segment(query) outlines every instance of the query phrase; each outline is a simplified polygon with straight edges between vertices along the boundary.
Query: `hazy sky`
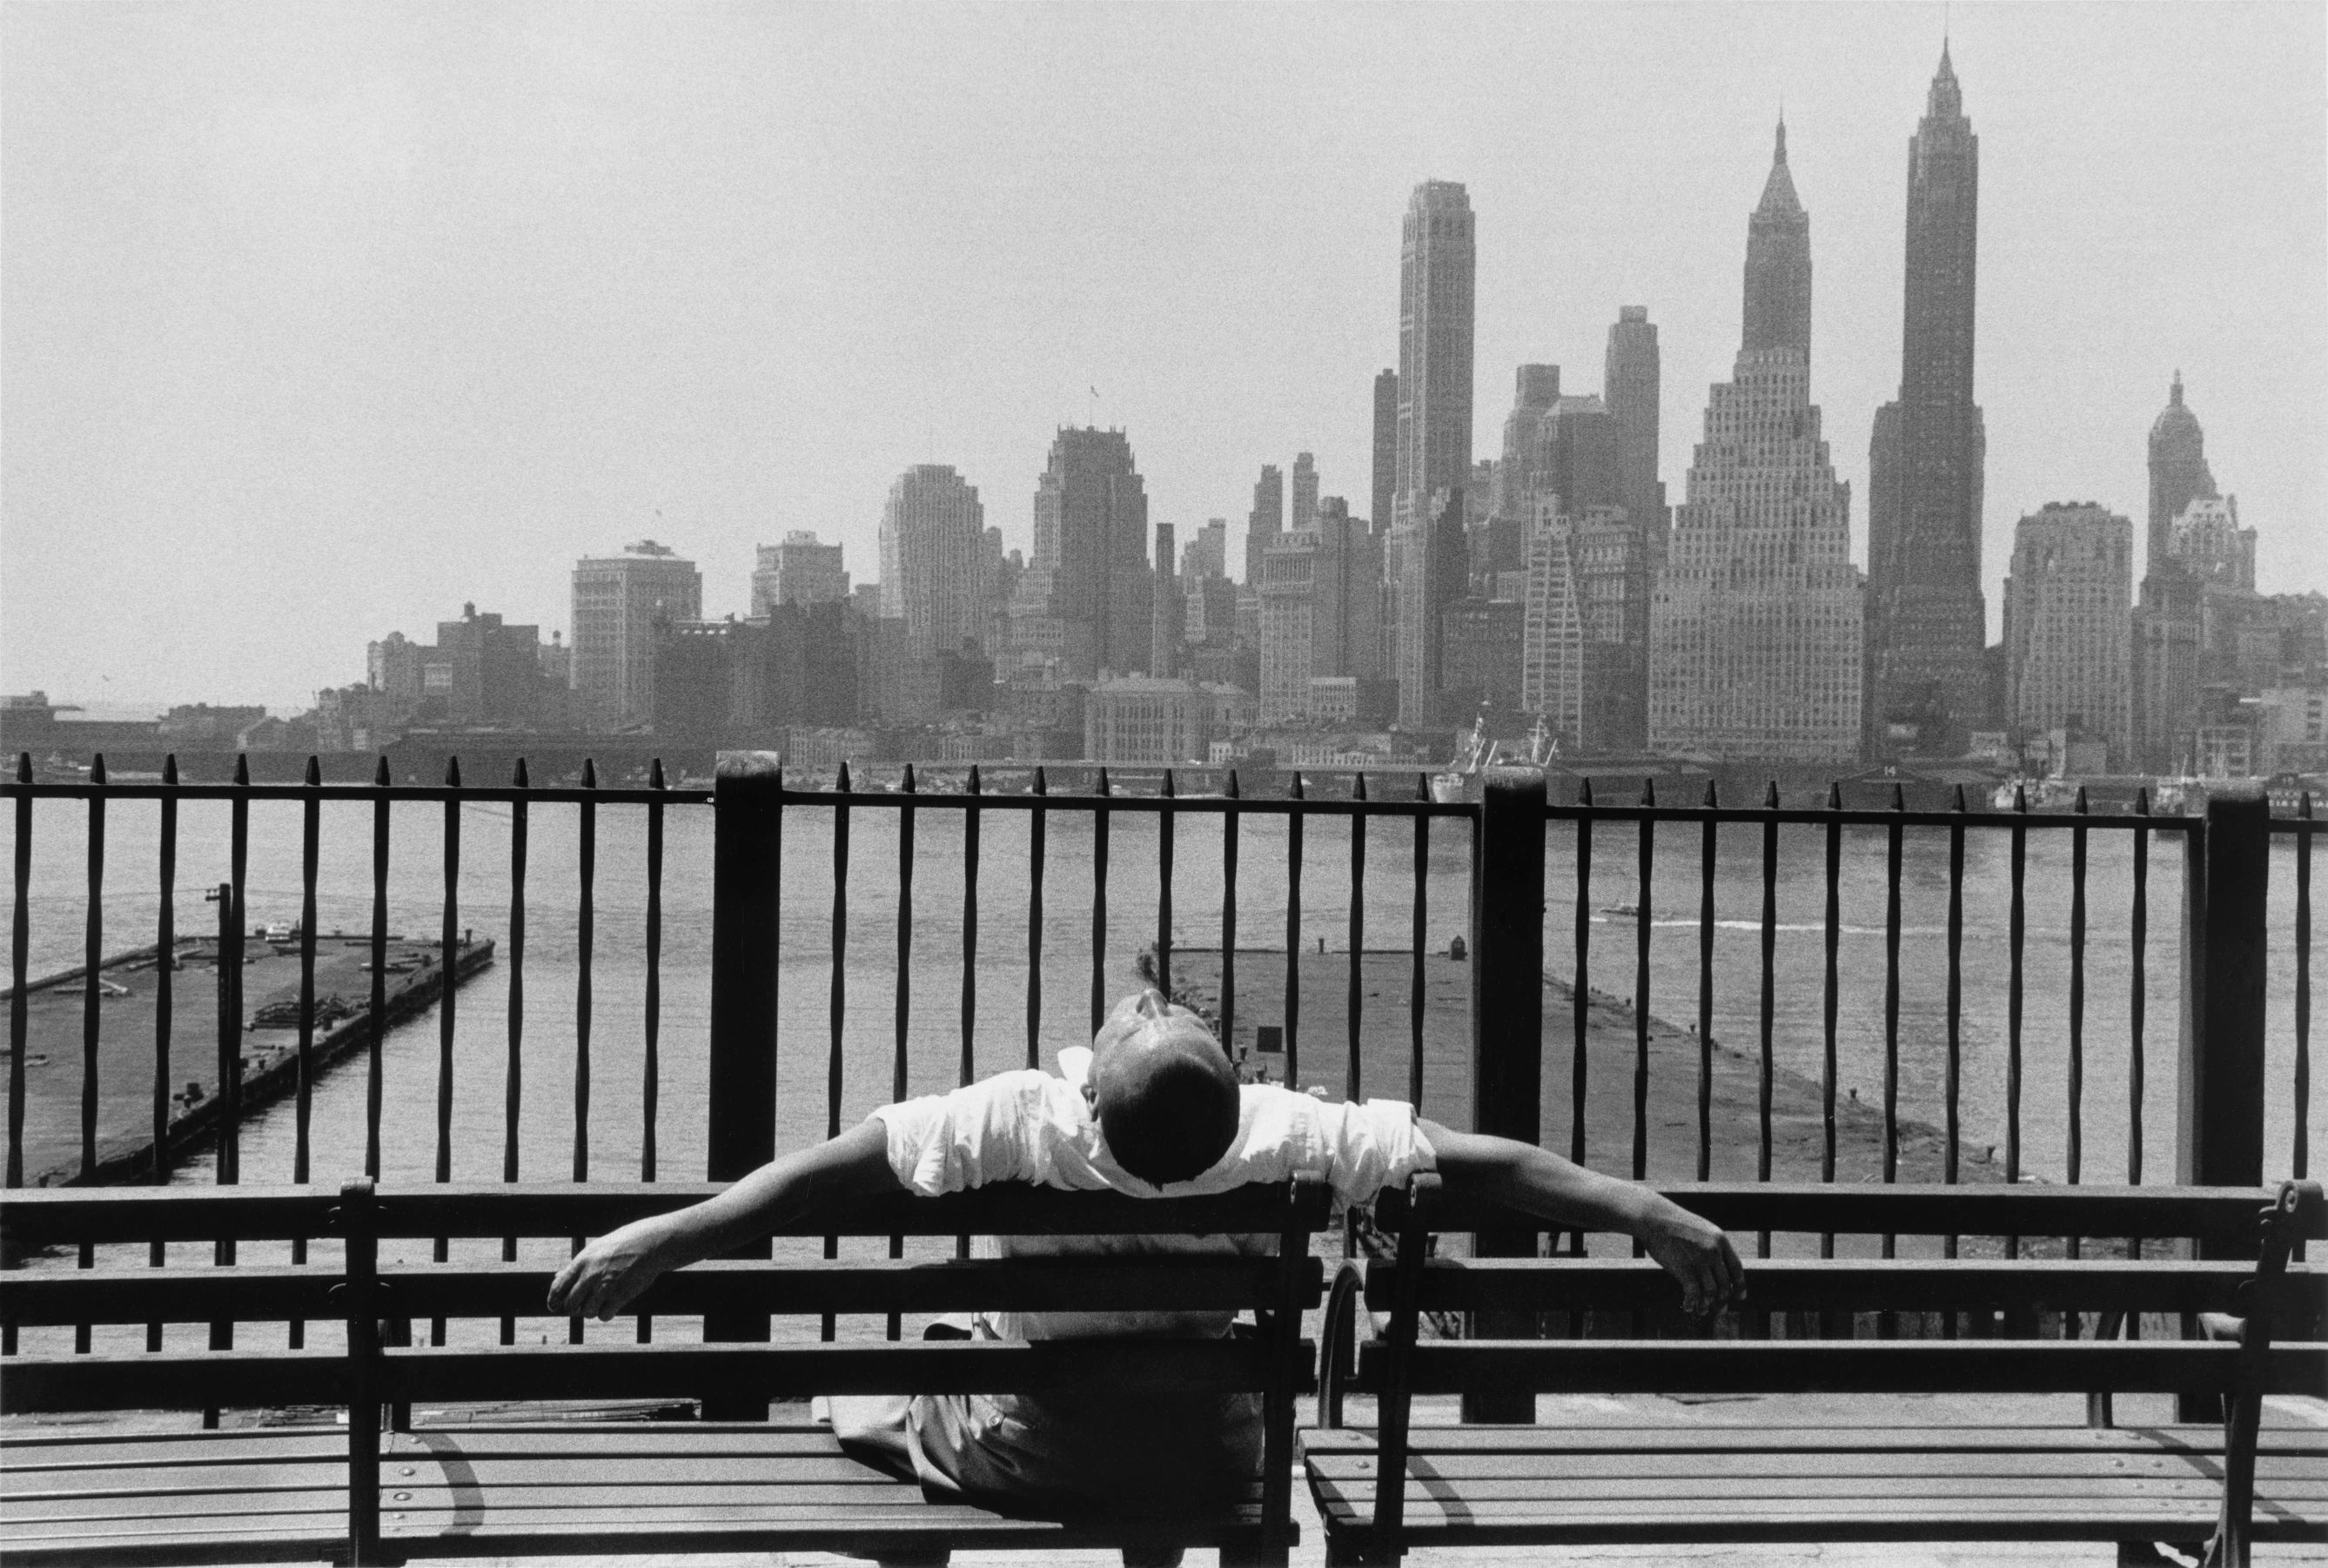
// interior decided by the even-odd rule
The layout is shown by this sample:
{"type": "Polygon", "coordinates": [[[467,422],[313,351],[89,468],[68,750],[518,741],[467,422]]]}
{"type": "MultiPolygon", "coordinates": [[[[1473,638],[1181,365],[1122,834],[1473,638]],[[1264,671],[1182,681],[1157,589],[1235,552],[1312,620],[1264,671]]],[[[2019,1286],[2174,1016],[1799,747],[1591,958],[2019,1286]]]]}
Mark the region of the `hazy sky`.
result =
{"type": "MultiPolygon", "coordinates": [[[[363,675],[364,643],[394,628],[425,639],[464,602],[563,629],[572,560],[652,533],[702,565],[707,614],[745,609],[754,543],[814,528],[870,579],[881,502],[901,468],[932,459],[961,467],[1012,546],[1028,543],[1032,491],[1056,425],[1093,419],[1129,430],[1158,521],[1243,521],[1257,465],[1315,450],[1325,488],[1367,512],[1371,377],[1396,359],[1399,220],[1416,181],[1464,181],[1478,217],[1477,451],[1495,447],[1519,361],[1560,362],[1571,390],[1598,390],[1607,328],[1620,304],[1646,304],[1663,337],[1663,473],[1677,502],[1706,398],[1736,351],[1744,236],[1782,100],[1816,266],[1813,390],[1863,540],[1868,427],[1899,380],[1905,156],[1942,41],[1940,5],[833,6],[531,4],[7,4],[0,40],[0,687],[80,699],[259,700],[286,709],[363,675]]],[[[2328,39],[2321,4],[1955,5],[1952,51],[1982,154],[1978,392],[1986,411],[1989,623],[2015,519],[2048,500],[2098,500],[2142,521],[2145,433],[2180,366],[2218,478],[2258,531],[2261,587],[2328,588],[2328,39]]]]}

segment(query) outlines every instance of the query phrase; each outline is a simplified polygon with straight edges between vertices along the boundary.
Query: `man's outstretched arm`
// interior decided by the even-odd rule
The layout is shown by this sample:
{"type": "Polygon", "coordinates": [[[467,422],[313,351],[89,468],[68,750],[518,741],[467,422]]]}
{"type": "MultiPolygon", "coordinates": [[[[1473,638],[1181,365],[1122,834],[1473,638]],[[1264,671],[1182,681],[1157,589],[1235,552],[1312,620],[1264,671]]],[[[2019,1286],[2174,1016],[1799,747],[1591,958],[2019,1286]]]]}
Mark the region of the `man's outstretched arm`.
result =
{"type": "Polygon", "coordinates": [[[1497,1202],[1510,1208],[1580,1229],[1620,1232],[1638,1238],[1650,1256],[1680,1282],[1685,1310],[1698,1316],[1744,1296],[1743,1266],[1722,1229],[1641,1185],[1596,1173],[1543,1149],[1500,1137],[1455,1131],[1426,1118],[1418,1121],[1436,1153],[1438,1173],[1449,1193],[1497,1202]]]}
{"type": "Polygon", "coordinates": [[[781,1157],[699,1205],[633,1223],[594,1241],[560,1270],[549,1291],[548,1307],[555,1313],[607,1319],[622,1310],[663,1272],[758,1239],[778,1227],[812,1222],[819,1216],[866,1198],[903,1189],[887,1160],[885,1125],[877,1116],[831,1141],[781,1157]]]}

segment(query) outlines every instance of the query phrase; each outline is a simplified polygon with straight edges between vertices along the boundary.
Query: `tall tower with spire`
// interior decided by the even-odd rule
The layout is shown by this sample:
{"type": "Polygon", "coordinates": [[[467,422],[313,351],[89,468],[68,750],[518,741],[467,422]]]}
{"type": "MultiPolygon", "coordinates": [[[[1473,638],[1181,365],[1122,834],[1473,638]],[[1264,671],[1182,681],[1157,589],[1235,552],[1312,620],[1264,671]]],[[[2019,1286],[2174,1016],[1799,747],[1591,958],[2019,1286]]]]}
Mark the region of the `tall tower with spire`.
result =
{"type": "Polygon", "coordinates": [[[1870,746],[1882,753],[1954,747],[1987,719],[1982,656],[1987,631],[1981,574],[1985,426],[1974,395],[1978,143],[1963,111],[1960,89],[1945,43],[1922,119],[1909,144],[1901,380],[1898,399],[1878,409],[1870,443],[1868,714],[1870,746]]]}
{"type": "Polygon", "coordinates": [[[2218,489],[2204,455],[2203,429],[2185,402],[2179,368],[2171,383],[2170,401],[2154,420],[2148,437],[2149,502],[2148,507],[2146,573],[2158,571],[2167,563],[2173,525],[2194,499],[2218,499],[2218,489]]]}
{"type": "Polygon", "coordinates": [[[1788,166],[1783,117],[1778,124],[1773,161],[1758,205],[1751,217],[1744,274],[1742,348],[1747,352],[1783,348],[1798,349],[1807,361],[1810,346],[1812,276],[1807,213],[1798,197],[1788,166]]]}
{"type": "Polygon", "coordinates": [[[1447,598],[1460,595],[1460,580],[1447,581],[1441,568],[1450,541],[1441,536],[1450,527],[1460,538],[1472,464],[1475,224],[1465,185],[1428,180],[1413,188],[1402,236],[1400,347],[1393,529],[1385,565],[1394,594],[1394,674],[1399,685],[1397,717],[1402,727],[1422,728],[1434,722],[1438,691],[1441,612],[1447,598]]]}
{"type": "Polygon", "coordinates": [[[1758,763],[1834,764],[1856,757],[1861,739],[1863,585],[1850,559],[1848,484],[1837,479],[1808,393],[1809,285],[1808,224],[1788,171],[1782,135],[1760,203],[1750,221],[1743,340],[1731,382],[1714,386],[1649,610],[1648,748],[1758,763]]]}

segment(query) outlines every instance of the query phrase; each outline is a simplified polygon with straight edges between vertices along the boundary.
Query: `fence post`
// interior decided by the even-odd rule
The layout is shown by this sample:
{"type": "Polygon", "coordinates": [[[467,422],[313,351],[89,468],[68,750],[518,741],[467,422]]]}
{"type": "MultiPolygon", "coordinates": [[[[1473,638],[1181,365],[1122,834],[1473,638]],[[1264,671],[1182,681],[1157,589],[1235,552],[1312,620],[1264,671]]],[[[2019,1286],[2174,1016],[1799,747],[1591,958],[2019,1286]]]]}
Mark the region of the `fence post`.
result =
{"type": "MultiPolygon", "coordinates": [[[[2209,799],[2192,922],[2197,940],[2185,958],[2195,964],[2187,982],[2189,1017],[2180,1077],[2180,1180],[2202,1185],[2259,1186],[2264,1178],[2263,1137],[2266,967],[2268,944],[2267,902],[2270,835],[2269,801],[2258,794],[2209,799]]],[[[2237,1247],[2228,1255],[2243,1256],[2252,1247],[2237,1247]]]]}
{"type": "MultiPolygon", "coordinates": [[[[775,950],[780,913],[781,783],[775,753],[726,750],[718,756],[714,793],[713,940],[709,1065],[707,1179],[736,1180],[774,1158],[777,1004],[775,950]]],[[[766,1341],[770,1320],[765,1313],[726,1311],[705,1314],[705,1341],[766,1341]]],[[[702,1413],[706,1420],[765,1420],[765,1399],[706,1392],[702,1413]]],[[[765,1241],[738,1255],[769,1255],[765,1241]]]]}
{"type": "MultiPolygon", "coordinates": [[[[1541,1102],[1546,780],[1540,768],[1495,768],[1486,774],[1477,858],[1472,868],[1471,992],[1473,1129],[1534,1145],[1541,1141],[1541,1102]]],[[[1531,1422],[1535,1402],[1530,1392],[1465,1394],[1460,1413],[1465,1422],[1531,1422]]],[[[1473,1240],[1476,1256],[1531,1256],[1536,1253],[1536,1231],[1529,1227],[1477,1233],[1473,1240]]],[[[1467,1332],[1474,1338],[1533,1338],[1534,1314],[1523,1312],[1474,1313],[1467,1332]]]]}

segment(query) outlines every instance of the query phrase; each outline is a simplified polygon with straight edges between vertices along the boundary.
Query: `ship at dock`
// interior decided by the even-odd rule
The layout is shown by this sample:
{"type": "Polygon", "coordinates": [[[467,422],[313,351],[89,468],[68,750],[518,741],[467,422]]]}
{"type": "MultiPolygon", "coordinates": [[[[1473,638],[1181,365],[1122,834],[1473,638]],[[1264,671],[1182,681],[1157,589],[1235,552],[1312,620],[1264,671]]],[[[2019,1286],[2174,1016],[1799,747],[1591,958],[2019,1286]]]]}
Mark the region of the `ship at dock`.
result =
{"type": "MultiPolygon", "coordinates": [[[[241,997],[241,1017],[229,1021],[221,1001],[221,941],[211,935],[118,953],[101,961],[93,977],[84,965],[34,979],[23,985],[22,1060],[9,1062],[9,1077],[23,1096],[21,1161],[27,1186],[144,1182],[215,1137],[231,1104],[241,1116],[296,1092],[301,1071],[302,955],[308,940],[295,925],[260,925],[238,944],[242,969],[226,995],[241,997]],[[86,1100],[91,1022],[95,1024],[93,1124],[86,1100]]],[[[464,931],[447,953],[440,942],[390,935],[376,964],[371,934],[335,932],[314,935],[307,1069],[317,1077],[366,1046],[373,1036],[375,979],[381,1031],[435,1005],[448,982],[456,988],[494,962],[494,939],[464,931]]]]}

